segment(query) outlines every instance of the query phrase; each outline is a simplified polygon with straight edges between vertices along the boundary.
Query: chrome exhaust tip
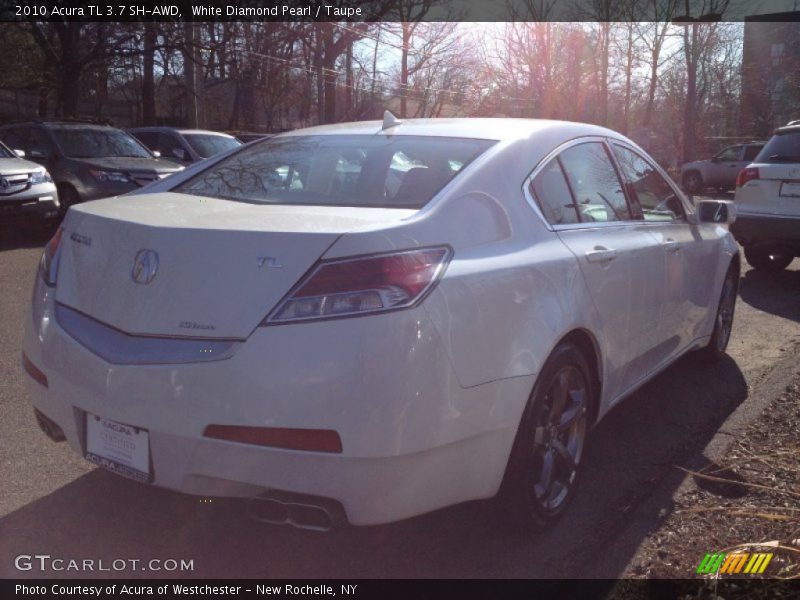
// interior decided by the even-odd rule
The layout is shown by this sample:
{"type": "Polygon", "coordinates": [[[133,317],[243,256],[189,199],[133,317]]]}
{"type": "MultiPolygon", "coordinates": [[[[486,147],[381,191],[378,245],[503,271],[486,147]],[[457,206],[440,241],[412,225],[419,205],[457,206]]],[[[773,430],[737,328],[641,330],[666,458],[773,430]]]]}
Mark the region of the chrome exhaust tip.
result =
{"type": "Polygon", "coordinates": [[[343,509],[335,501],[314,497],[274,492],[270,491],[249,499],[247,504],[248,516],[255,521],[267,523],[273,525],[287,525],[300,529],[321,532],[326,532],[346,521],[343,509]]]}

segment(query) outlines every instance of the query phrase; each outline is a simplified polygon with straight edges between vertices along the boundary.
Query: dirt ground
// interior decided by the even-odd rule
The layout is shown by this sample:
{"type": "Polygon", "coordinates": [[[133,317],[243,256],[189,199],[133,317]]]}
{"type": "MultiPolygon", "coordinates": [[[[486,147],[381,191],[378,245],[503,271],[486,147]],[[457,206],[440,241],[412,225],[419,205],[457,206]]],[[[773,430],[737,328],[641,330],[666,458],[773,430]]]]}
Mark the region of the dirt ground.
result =
{"type": "MultiPolygon", "coordinates": [[[[638,552],[623,577],[640,578],[674,578],[701,577],[713,579],[718,575],[697,575],[696,570],[706,553],[741,551],[748,552],[770,552],[775,554],[762,577],[800,579],[800,424],[800,370],[793,381],[741,434],[733,436],[723,458],[699,469],[687,470],[692,479],[686,490],[676,498],[674,510],[657,530],[643,540],[638,552]]],[[[752,574],[726,575],[720,577],[752,578],[752,574]]],[[[676,469],[683,469],[682,465],[674,465],[676,469]]]]}

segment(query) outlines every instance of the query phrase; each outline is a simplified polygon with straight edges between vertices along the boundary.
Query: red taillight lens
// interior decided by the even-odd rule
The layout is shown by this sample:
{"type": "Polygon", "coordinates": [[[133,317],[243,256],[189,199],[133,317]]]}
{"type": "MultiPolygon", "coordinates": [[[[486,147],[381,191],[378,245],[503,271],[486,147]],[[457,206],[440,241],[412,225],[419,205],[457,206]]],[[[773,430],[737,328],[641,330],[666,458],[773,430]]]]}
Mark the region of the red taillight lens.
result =
{"type": "Polygon", "coordinates": [[[43,280],[47,285],[52,287],[56,285],[56,281],[58,265],[58,254],[63,232],[63,228],[59,227],[54,235],[45,247],[40,261],[39,272],[43,280]]]}
{"type": "Polygon", "coordinates": [[[27,355],[23,351],[22,358],[22,364],[25,371],[36,381],[44,387],[48,387],[48,380],[45,374],[29,359],[27,355]]]}
{"type": "Polygon", "coordinates": [[[336,453],[342,453],[342,444],[339,434],[332,430],[260,427],[221,425],[208,425],[203,433],[205,437],[247,444],[306,451],[336,453]]]}
{"type": "Polygon", "coordinates": [[[741,170],[738,175],[736,181],[736,187],[740,187],[752,180],[756,180],[760,178],[759,169],[755,167],[748,167],[741,170]]]}
{"type": "Polygon", "coordinates": [[[419,301],[441,276],[450,257],[450,250],[444,246],[365,257],[325,262],[316,267],[278,306],[263,324],[358,315],[408,307],[419,301]]]}

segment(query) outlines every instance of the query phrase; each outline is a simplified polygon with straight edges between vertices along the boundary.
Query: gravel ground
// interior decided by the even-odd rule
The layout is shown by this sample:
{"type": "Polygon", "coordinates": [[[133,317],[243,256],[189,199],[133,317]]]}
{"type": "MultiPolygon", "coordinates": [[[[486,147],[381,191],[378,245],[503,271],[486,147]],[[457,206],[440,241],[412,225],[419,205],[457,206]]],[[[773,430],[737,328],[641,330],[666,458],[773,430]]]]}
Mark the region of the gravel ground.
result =
{"type": "MultiPolygon", "coordinates": [[[[722,458],[699,469],[686,469],[692,480],[685,491],[676,498],[674,510],[657,531],[643,540],[636,558],[623,576],[637,578],[684,578],[694,573],[706,553],[739,550],[746,552],[771,552],[775,555],[762,577],[800,579],[800,438],[800,370],[793,381],[740,435],[734,436],[722,458]]],[[[748,578],[753,576],[740,574],[733,577],[748,578]]],[[[715,574],[696,577],[715,578],[715,574]]]]}

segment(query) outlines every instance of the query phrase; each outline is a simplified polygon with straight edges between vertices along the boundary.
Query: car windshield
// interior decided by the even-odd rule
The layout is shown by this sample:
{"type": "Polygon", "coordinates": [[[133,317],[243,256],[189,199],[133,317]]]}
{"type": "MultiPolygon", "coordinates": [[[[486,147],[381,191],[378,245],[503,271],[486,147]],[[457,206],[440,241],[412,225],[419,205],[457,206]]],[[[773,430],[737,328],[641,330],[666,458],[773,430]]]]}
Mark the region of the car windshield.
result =
{"type": "Polygon", "coordinates": [[[774,135],[767,143],[756,158],[755,162],[768,163],[791,162],[800,162],[800,131],[790,131],[774,135]]]}
{"type": "Polygon", "coordinates": [[[206,170],[174,190],[183,193],[256,203],[413,208],[421,208],[460,171],[495,142],[489,140],[412,136],[323,135],[277,137],[249,146],[206,170]]]}
{"type": "Polygon", "coordinates": [[[239,141],[234,138],[220,135],[204,134],[183,134],[184,137],[195,152],[202,158],[207,158],[216,154],[232,149],[241,145],[239,141]]]}
{"type": "Polygon", "coordinates": [[[0,141],[0,158],[9,158],[17,156],[8,148],[2,143],[0,141]]]}
{"type": "Polygon", "coordinates": [[[128,157],[152,158],[152,155],[131,136],[123,131],[114,129],[76,128],[61,128],[53,130],[54,135],[65,156],[73,158],[128,157]]]}

